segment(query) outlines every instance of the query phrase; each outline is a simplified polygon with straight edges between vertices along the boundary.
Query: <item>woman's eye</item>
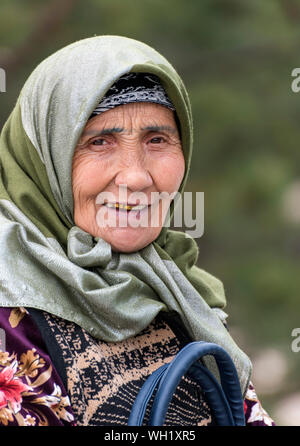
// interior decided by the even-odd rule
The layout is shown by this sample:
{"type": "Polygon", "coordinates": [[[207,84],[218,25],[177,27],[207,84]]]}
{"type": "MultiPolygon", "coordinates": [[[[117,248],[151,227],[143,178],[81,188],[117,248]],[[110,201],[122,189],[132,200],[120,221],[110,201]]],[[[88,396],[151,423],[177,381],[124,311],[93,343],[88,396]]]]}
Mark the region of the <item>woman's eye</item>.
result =
{"type": "Polygon", "coordinates": [[[157,144],[165,142],[165,139],[162,137],[153,137],[152,139],[151,137],[150,143],[157,144]]]}
{"type": "Polygon", "coordinates": [[[96,139],[91,142],[92,145],[99,145],[101,146],[107,144],[107,141],[105,139],[101,138],[97,139],[96,139]]]}

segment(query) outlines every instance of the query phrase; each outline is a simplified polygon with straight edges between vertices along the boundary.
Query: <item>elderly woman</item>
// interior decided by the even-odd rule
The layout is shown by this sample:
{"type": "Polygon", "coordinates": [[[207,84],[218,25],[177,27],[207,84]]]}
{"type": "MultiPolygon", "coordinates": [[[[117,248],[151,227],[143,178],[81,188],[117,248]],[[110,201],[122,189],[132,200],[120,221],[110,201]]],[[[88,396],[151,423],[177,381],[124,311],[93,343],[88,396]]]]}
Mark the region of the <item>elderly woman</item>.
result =
{"type": "MultiPolygon", "coordinates": [[[[250,382],[251,366],[249,359],[237,346],[225,327],[225,297],[221,282],[196,266],[198,252],[196,242],[185,233],[169,230],[165,224],[168,212],[172,215],[174,208],[173,194],[183,192],[190,166],[192,149],[192,120],[188,96],[180,78],[169,62],[149,46],[131,39],[114,36],[99,36],[78,41],[60,50],[42,62],[29,77],[12,112],[1,133],[0,224],[1,263],[0,332],[2,344],[0,355],[0,425],[126,425],[136,395],[148,376],[161,365],[169,362],[183,346],[194,340],[215,342],[225,349],[234,361],[244,399],[247,424],[273,424],[261,407],[250,382]]],[[[166,425],[206,425],[215,423],[199,385],[186,375],[177,388],[165,420],[166,425]]]]}

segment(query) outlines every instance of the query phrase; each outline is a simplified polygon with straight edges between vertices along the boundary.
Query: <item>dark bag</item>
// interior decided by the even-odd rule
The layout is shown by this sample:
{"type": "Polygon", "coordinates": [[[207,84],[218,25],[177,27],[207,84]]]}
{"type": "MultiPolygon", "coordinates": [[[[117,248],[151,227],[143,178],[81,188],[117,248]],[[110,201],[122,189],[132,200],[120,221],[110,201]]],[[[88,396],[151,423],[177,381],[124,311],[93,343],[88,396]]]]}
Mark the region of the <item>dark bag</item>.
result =
{"type": "Polygon", "coordinates": [[[231,358],[225,350],[216,344],[204,342],[193,342],[186,345],[175,357],[170,363],[162,366],[153,373],[146,381],[142,387],[133,405],[128,423],[129,426],[141,426],[144,418],[146,409],[152,395],[157,387],[153,403],[149,420],[149,426],[163,426],[166,414],[174,393],[181,379],[186,373],[198,382],[210,407],[214,422],[218,425],[223,426],[245,426],[245,421],[242,396],[237,371],[231,358]],[[197,360],[206,355],[213,356],[218,367],[221,385],[209,370],[197,360]]]}

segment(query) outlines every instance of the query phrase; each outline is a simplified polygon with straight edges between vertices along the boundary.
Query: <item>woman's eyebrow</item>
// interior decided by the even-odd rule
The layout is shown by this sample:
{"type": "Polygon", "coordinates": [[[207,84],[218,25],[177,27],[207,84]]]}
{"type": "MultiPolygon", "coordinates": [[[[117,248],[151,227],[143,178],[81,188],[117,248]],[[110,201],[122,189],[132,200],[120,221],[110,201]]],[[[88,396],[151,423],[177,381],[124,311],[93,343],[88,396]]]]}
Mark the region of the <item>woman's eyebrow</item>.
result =
{"type": "Polygon", "coordinates": [[[141,129],[142,130],[146,130],[156,132],[166,131],[172,133],[176,133],[177,130],[174,127],[166,125],[161,125],[163,126],[148,126],[141,129]]]}
{"type": "Polygon", "coordinates": [[[117,127],[113,127],[111,128],[105,128],[100,131],[96,130],[88,130],[84,132],[82,136],[88,136],[86,135],[93,136],[99,136],[107,134],[116,133],[120,133],[125,130],[122,128],[117,127]]]}
{"type": "MultiPolygon", "coordinates": [[[[84,132],[82,136],[100,136],[108,134],[116,133],[120,133],[124,131],[124,128],[117,127],[114,127],[110,128],[105,128],[100,131],[96,130],[88,130],[84,132]]],[[[159,132],[166,131],[170,133],[176,133],[177,131],[175,127],[164,125],[158,126],[160,125],[150,125],[152,126],[147,126],[140,129],[155,132],[159,132]]]]}

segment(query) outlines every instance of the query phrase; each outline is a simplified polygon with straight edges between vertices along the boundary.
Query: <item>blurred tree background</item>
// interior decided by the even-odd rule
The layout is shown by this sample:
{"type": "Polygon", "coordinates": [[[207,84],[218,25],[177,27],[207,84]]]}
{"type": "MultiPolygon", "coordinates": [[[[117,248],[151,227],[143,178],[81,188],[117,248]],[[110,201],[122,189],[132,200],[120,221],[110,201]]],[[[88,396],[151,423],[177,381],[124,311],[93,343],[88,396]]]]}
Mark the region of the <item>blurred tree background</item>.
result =
{"type": "Polygon", "coordinates": [[[122,35],[146,42],[167,57],[183,77],[190,95],[194,113],[195,139],[193,164],[187,191],[202,191],[205,195],[205,233],[198,241],[200,252],[198,264],[222,280],[227,294],[229,322],[233,335],[254,362],[254,383],[264,406],[279,424],[300,424],[300,354],[291,350],[293,328],[300,327],[300,208],[300,151],[298,146],[300,138],[300,95],[291,90],[292,69],[300,66],[300,3],[296,0],[135,0],[0,0],[0,66],[6,70],[7,80],[6,93],[0,93],[0,128],[4,124],[27,77],[39,62],[55,51],[76,40],[101,34],[122,35]]]}

